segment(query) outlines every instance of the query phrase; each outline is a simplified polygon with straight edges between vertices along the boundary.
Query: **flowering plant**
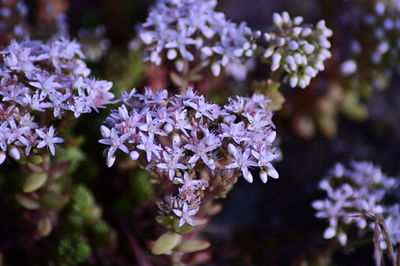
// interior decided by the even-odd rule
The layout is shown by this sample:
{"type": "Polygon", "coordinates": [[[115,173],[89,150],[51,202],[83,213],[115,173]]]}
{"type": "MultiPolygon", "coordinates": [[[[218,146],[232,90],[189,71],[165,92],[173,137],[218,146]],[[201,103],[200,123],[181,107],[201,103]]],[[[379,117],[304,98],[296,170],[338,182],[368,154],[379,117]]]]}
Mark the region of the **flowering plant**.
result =
{"type": "MultiPolygon", "coordinates": [[[[316,217],[329,220],[329,226],[324,233],[324,238],[328,239],[337,237],[341,245],[346,245],[351,224],[355,221],[359,231],[365,234],[366,231],[375,230],[375,243],[376,247],[375,260],[380,261],[382,250],[386,249],[390,246],[389,251],[393,253],[393,246],[397,246],[400,240],[399,224],[400,220],[399,204],[387,205],[384,200],[388,197],[389,191],[397,187],[398,183],[395,178],[388,177],[382,173],[380,168],[368,162],[352,162],[350,169],[339,163],[330,171],[327,177],[321,181],[319,187],[327,193],[327,198],[323,200],[318,200],[313,202],[312,206],[317,210],[316,217]]],[[[392,260],[396,260],[391,253],[392,260]]]]}
{"type": "Polygon", "coordinates": [[[41,264],[60,265],[99,264],[122,265],[175,265],[231,264],[246,265],[332,264],[334,259],[343,264],[366,264],[372,249],[377,266],[388,260],[397,266],[400,236],[399,226],[398,179],[385,175],[377,165],[364,161],[335,165],[323,180],[319,178],[327,165],[338,158],[364,157],[378,160],[390,171],[398,170],[398,93],[396,89],[399,47],[400,9],[397,0],[342,1],[259,1],[252,6],[237,8],[241,1],[193,0],[157,0],[148,8],[147,3],[138,1],[99,1],[94,6],[88,1],[51,0],[1,0],[0,5],[0,207],[0,264],[21,265],[41,264]],[[379,117],[362,124],[341,123],[340,132],[337,126],[339,112],[359,121],[368,118],[368,111],[379,117]],[[312,203],[323,230],[319,230],[310,208],[310,199],[317,198],[313,181],[319,181],[322,197],[312,203]],[[344,256],[340,256],[342,251],[363,244],[368,246],[344,256]],[[318,128],[327,137],[338,139],[313,138],[318,128]],[[282,6],[287,6],[291,11],[275,12],[282,6]],[[291,133],[296,133],[309,140],[299,139],[291,133]],[[386,93],[376,93],[387,87],[386,93]]]}
{"type": "Polygon", "coordinates": [[[160,186],[164,188],[172,186],[176,188],[177,195],[165,194],[159,203],[162,224],[171,227],[176,223],[175,232],[186,234],[180,229],[186,224],[196,226],[194,217],[198,214],[204,217],[206,202],[226,194],[241,174],[249,183],[253,182],[253,176],[249,168],[261,168],[260,177],[265,184],[269,176],[278,179],[278,174],[272,164],[280,155],[273,145],[276,135],[272,121],[272,112],[268,110],[269,100],[257,93],[250,98],[237,97],[231,100],[222,108],[215,104],[208,103],[203,96],[197,95],[190,87],[186,92],[169,98],[167,90],[154,92],[147,88],[144,95],[138,94],[134,90],[121,96],[122,105],[108,116],[105,123],[101,128],[103,138],[99,142],[109,146],[105,151],[108,167],[112,166],[116,159],[115,153],[118,149],[129,155],[131,160],[138,161],[139,165],[149,171],[160,186]]]}
{"type": "Polygon", "coordinates": [[[19,149],[23,148],[25,156],[29,156],[33,148],[40,148],[48,147],[52,155],[56,154],[54,144],[64,142],[61,138],[55,136],[54,120],[61,119],[71,113],[77,118],[83,113],[89,113],[108,104],[114,96],[110,91],[112,83],[88,78],[90,71],[80,57],[84,57],[77,43],[66,39],[59,39],[46,44],[36,41],[13,42],[1,52],[3,60],[2,67],[0,71],[1,81],[1,89],[0,93],[1,101],[0,107],[2,120],[0,133],[1,139],[0,163],[3,163],[6,157],[6,150],[16,161],[22,157],[19,149]]]}

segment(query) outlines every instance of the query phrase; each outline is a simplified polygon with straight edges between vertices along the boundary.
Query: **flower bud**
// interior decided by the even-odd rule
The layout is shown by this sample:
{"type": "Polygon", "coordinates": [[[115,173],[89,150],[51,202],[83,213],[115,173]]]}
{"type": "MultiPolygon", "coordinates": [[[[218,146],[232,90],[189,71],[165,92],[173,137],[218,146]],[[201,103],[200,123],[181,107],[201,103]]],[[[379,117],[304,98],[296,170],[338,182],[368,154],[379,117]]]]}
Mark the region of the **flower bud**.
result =
{"type": "Polygon", "coordinates": [[[170,133],[173,129],[173,126],[170,124],[168,123],[164,125],[163,129],[166,133],[170,133]]]}
{"type": "Polygon", "coordinates": [[[130,159],[135,161],[136,160],[139,158],[139,153],[136,151],[132,151],[131,153],[130,151],[129,157],[130,155],[130,159]]]}
{"type": "Polygon", "coordinates": [[[268,181],[268,175],[266,171],[261,171],[260,174],[260,178],[264,184],[265,183],[268,181]]]}
{"type": "Polygon", "coordinates": [[[109,128],[103,125],[100,127],[100,130],[103,138],[109,138],[110,136],[110,132],[111,132],[109,128]]]}
{"type": "Polygon", "coordinates": [[[273,22],[276,26],[280,27],[282,25],[283,21],[281,15],[278,13],[274,13],[273,16],[273,22]]]}
{"type": "Polygon", "coordinates": [[[1,151],[0,152],[0,165],[5,161],[6,157],[6,156],[5,152],[1,151]]]}
{"type": "Polygon", "coordinates": [[[168,50],[167,54],[167,58],[170,60],[172,60],[176,58],[177,57],[177,53],[175,49],[172,49],[168,50]]]}
{"type": "Polygon", "coordinates": [[[272,71],[276,71],[280,66],[280,62],[282,57],[279,53],[275,53],[272,57],[272,62],[271,69],[272,71]]]}
{"type": "Polygon", "coordinates": [[[20,157],[20,153],[19,151],[16,147],[12,147],[9,152],[9,155],[15,160],[19,160],[21,156],[20,157]]]}
{"type": "Polygon", "coordinates": [[[211,67],[212,72],[215,77],[218,77],[220,75],[221,71],[221,66],[217,63],[213,63],[211,67]]]}
{"type": "Polygon", "coordinates": [[[116,159],[116,157],[114,156],[110,156],[112,157],[108,157],[106,161],[107,166],[110,167],[113,165],[116,159]]]}

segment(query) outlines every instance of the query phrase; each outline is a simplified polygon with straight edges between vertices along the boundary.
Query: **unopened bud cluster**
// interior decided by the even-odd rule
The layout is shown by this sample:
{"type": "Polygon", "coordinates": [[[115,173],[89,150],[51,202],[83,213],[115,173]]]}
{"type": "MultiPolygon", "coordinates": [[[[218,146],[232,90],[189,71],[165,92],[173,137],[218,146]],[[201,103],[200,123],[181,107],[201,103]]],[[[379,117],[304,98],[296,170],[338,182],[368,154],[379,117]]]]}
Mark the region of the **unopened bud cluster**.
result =
{"type": "Polygon", "coordinates": [[[328,49],[332,46],[327,39],[333,34],[331,30],[327,28],[323,20],[317,23],[316,27],[302,25],[303,17],[290,18],[287,12],[273,14],[274,28],[271,32],[263,34],[267,43],[267,48],[257,49],[256,41],[262,34],[258,31],[253,31],[243,23],[238,25],[228,21],[223,13],[215,11],[216,1],[212,0],[203,1],[185,0],[159,0],[151,11],[147,20],[142,26],[139,35],[146,46],[148,53],[147,60],[159,65],[166,59],[174,61],[176,68],[181,72],[184,68],[184,61],[200,61],[203,66],[211,66],[212,73],[218,77],[223,66],[227,71],[241,81],[246,76],[250,60],[258,57],[260,51],[264,51],[262,57],[270,63],[272,72],[282,70],[288,73],[291,86],[304,88],[309,85],[311,79],[315,77],[319,71],[324,70],[324,61],[332,56],[328,49]]]}
{"type": "Polygon", "coordinates": [[[83,56],[80,47],[76,42],[65,39],[56,39],[47,43],[27,40],[20,42],[13,42],[1,52],[0,73],[0,163],[4,162],[7,152],[16,160],[21,158],[21,148],[28,157],[32,149],[48,147],[51,153],[55,153],[55,144],[63,142],[61,138],[55,137],[54,120],[63,118],[67,113],[73,113],[76,119],[83,113],[89,113],[93,110],[104,107],[114,96],[110,91],[112,84],[111,82],[89,78],[90,71],[82,59],[83,56]]]}
{"type": "MultiPolygon", "coordinates": [[[[388,206],[385,202],[389,191],[396,188],[398,184],[394,178],[388,177],[383,173],[380,168],[369,162],[352,162],[348,168],[338,162],[334,168],[330,170],[327,177],[320,182],[319,187],[327,193],[326,199],[314,201],[312,205],[317,211],[316,217],[328,220],[330,224],[324,233],[324,238],[328,239],[336,237],[342,245],[345,245],[348,239],[348,232],[352,223],[356,224],[362,234],[364,234],[369,231],[374,231],[376,224],[371,218],[377,215],[382,215],[390,236],[392,244],[395,245],[400,242],[400,219],[399,204],[396,204],[388,206]]],[[[383,250],[387,248],[383,233],[379,234],[379,247],[383,250]]]]}
{"type": "Polygon", "coordinates": [[[123,105],[111,113],[106,120],[106,125],[101,127],[102,137],[100,143],[110,146],[105,150],[108,166],[112,166],[116,159],[115,153],[118,149],[129,155],[132,160],[138,160],[140,165],[151,172],[160,182],[167,182],[177,185],[178,195],[168,197],[161,205],[160,214],[179,217],[179,227],[186,223],[194,225],[193,217],[199,210],[202,198],[209,192],[216,190],[215,183],[222,187],[228,184],[233,184],[238,176],[242,175],[249,182],[253,182],[253,177],[249,169],[261,168],[260,176],[263,182],[267,182],[268,175],[278,179],[278,174],[271,163],[279,157],[277,150],[272,146],[276,135],[272,121],[272,113],[267,107],[269,100],[262,95],[256,94],[250,98],[239,97],[229,99],[229,103],[222,107],[215,104],[208,103],[204,97],[197,95],[191,88],[185,93],[168,97],[167,91],[154,92],[148,89],[144,95],[135,92],[127,93],[122,97],[123,105]]]}
{"type": "Polygon", "coordinates": [[[249,57],[253,57],[257,46],[254,39],[258,37],[260,33],[253,33],[249,27],[244,23],[238,24],[228,21],[223,13],[215,11],[217,0],[159,0],[151,10],[147,19],[140,30],[139,35],[146,47],[148,54],[144,59],[158,65],[164,60],[173,61],[178,71],[183,71],[184,66],[184,62],[195,62],[203,67],[211,67],[212,73],[216,76],[220,75],[222,68],[228,67],[231,64],[235,64],[243,65],[249,57]]]}
{"type": "Polygon", "coordinates": [[[332,46],[328,39],[332,35],[332,31],[326,27],[324,20],[319,21],[315,27],[304,25],[302,17],[297,17],[291,18],[286,11],[281,14],[275,13],[273,15],[274,29],[268,33],[264,33],[264,37],[268,44],[263,57],[270,60],[272,73],[279,70],[284,71],[288,74],[290,86],[294,87],[298,86],[304,88],[308,86],[312,78],[316,76],[318,72],[324,70],[324,61],[332,56],[328,49],[332,46]]]}

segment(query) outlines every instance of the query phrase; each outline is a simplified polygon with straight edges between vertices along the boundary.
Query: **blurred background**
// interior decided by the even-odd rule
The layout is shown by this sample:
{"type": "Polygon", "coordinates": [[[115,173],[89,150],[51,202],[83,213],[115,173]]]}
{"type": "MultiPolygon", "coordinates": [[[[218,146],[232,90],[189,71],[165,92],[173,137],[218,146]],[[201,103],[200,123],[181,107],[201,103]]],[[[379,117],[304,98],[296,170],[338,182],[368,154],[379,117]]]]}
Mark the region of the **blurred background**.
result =
{"type": "MultiPolygon", "coordinates": [[[[250,184],[241,179],[226,199],[218,200],[224,207],[201,232],[211,243],[207,265],[372,265],[373,244],[353,245],[339,249],[336,243],[321,238],[327,223],[315,218],[315,212],[311,206],[311,202],[324,196],[318,189],[318,183],[335,162],[348,162],[352,160],[368,160],[381,165],[384,172],[391,176],[397,176],[400,169],[400,103],[399,76],[393,67],[384,90],[371,89],[366,98],[361,91],[356,90],[357,100],[353,105],[365,111],[361,117],[350,114],[339,105],[347,98],[341,98],[329,112],[329,122],[323,122],[314,116],[320,109],[322,99],[329,99],[331,89],[339,83],[344,92],[347,84],[340,76],[340,63],[352,57],[351,43],[360,33],[364,13],[374,1],[340,0],[251,0],[219,0],[218,9],[234,22],[246,21],[253,29],[266,30],[271,26],[273,12],[287,11],[293,15],[303,16],[305,21],[312,24],[323,18],[333,31],[332,46],[333,57],[326,63],[326,70],[305,90],[286,88],[282,90],[286,100],[274,119],[280,140],[283,159],[276,165],[281,178],[263,184],[257,177],[254,184],[250,184]]],[[[153,192],[146,173],[140,170],[130,170],[122,164],[117,168],[106,168],[102,154],[103,148],[97,142],[100,136],[99,127],[107,112],[102,112],[98,119],[84,118],[73,126],[81,149],[70,152],[77,164],[73,176],[74,181],[82,186],[71,193],[73,201],[61,211],[58,226],[47,238],[35,237],[35,226],[28,222],[36,218],[28,211],[23,211],[14,201],[14,196],[21,183],[15,165],[2,166],[0,173],[0,253],[4,265],[75,265],[66,263],[66,253],[80,250],[64,239],[89,239],[90,255],[76,263],[82,265],[139,265],[151,260],[146,247],[148,239],[155,239],[161,232],[153,217],[156,212],[155,203],[151,200],[153,192]],[[102,208],[101,222],[85,223],[85,229],[66,222],[73,214],[71,204],[79,204],[83,198],[90,202],[90,208],[102,208]],[[69,248],[59,248],[61,242],[69,248]]],[[[164,71],[144,64],[141,59],[140,49],[132,49],[136,44],[135,37],[137,25],[145,21],[149,8],[154,1],[134,0],[46,0],[54,7],[65,13],[70,36],[90,42],[85,30],[103,27],[106,50],[101,57],[88,64],[96,77],[113,81],[115,92],[136,87],[141,88],[148,85],[169,87],[164,71]]],[[[25,1],[29,8],[28,25],[42,25],[40,11],[45,1],[25,1]]],[[[217,89],[203,92],[216,101],[221,97],[217,89]]],[[[264,72],[260,67],[250,76],[254,80],[261,79],[264,72]]],[[[234,95],[238,92],[248,93],[249,88],[230,89],[229,95],[234,95]]],[[[151,261],[152,265],[164,265],[160,262],[151,261]]],[[[365,35],[373,33],[361,31],[365,35]]],[[[95,34],[94,43],[99,34],[95,34]]],[[[249,86],[243,83],[238,86],[249,86]]]]}

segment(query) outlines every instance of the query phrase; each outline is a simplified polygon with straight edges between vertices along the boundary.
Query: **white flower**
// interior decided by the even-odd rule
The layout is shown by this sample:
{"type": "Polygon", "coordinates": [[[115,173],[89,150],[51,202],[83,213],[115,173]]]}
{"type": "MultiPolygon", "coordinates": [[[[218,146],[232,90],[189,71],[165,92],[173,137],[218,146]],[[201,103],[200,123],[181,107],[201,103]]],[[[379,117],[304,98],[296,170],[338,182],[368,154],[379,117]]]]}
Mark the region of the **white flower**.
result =
{"type": "Polygon", "coordinates": [[[209,133],[207,129],[205,132],[205,136],[201,139],[199,143],[193,144],[188,144],[183,147],[188,150],[194,152],[194,155],[190,158],[188,162],[192,164],[196,163],[200,158],[211,170],[215,170],[215,163],[213,158],[210,158],[210,156],[208,153],[218,148],[221,144],[220,140],[216,135],[209,133]]]}
{"type": "Polygon", "coordinates": [[[208,186],[208,181],[204,180],[192,179],[188,172],[184,172],[184,174],[183,178],[178,178],[177,176],[174,180],[182,184],[182,186],[179,190],[180,192],[182,191],[189,190],[193,191],[198,190],[205,190],[208,186]]]}
{"type": "Polygon", "coordinates": [[[141,124],[139,127],[139,129],[143,131],[148,133],[149,136],[153,136],[154,138],[154,134],[160,135],[164,135],[165,137],[166,133],[161,129],[161,121],[157,120],[153,120],[152,116],[149,111],[146,114],[146,122],[141,124]]]}
{"type": "Polygon", "coordinates": [[[55,148],[54,144],[61,143],[65,140],[61,139],[63,138],[55,137],[55,130],[53,126],[50,126],[50,127],[46,133],[43,129],[36,129],[36,132],[38,135],[42,140],[38,143],[37,147],[40,148],[42,148],[46,146],[48,147],[52,155],[56,154],[55,153],[55,148]]]}
{"type": "Polygon", "coordinates": [[[264,144],[262,147],[261,145],[260,151],[253,150],[251,151],[254,158],[258,160],[258,164],[262,169],[264,168],[265,169],[260,175],[261,178],[264,183],[268,182],[267,181],[268,176],[270,176],[275,179],[279,178],[279,174],[278,173],[275,169],[271,162],[279,158],[279,155],[271,152],[271,150],[270,152],[264,144]]]}
{"type": "Polygon", "coordinates": [[[182,210],[176,209],[173,210],[174,213],[179,217],[180,217],[179,223],[179,227],[181,227],[186,223],[192,226],[195,226],[195,224],[192,218],[198,211],[199,210],[198,208],[190,210],[186,202],[183,205],[182,210]]]}
{"type": "Polygon", "coordinates": [[[223,133],[219,136],[223,138],[228,137],[229,137],[233,139],[237,144],[239,144],[243,141],[245,141],[247,140],[246,133],[243,122],[240,122],[236,124],[234,123],[229,124],[231,125],[224,124],[226,123],[221,124],[221,129],[223,133]]]}
{"type": "MultiPolygon", "coordinates": [[[[341,245],[347,244],[347,237],[346,230],[348,230],[351,222],[355,221],[359,231],[364,232],[370,230],[374,232],[375,222],[364,215],[367,213],[374,215],[379,214],[388,219],[392,219],[398,215],[395,209],[391,207],[387,208],[383,205],[384,196],[387,191],[398,184],[392,183],[393,179],[385,176],[379,168],[368,162],[352,162],[350,168],[346,168],[343,164],[337,163],[334,168],[329,171],[327,177],[320,182],[320,188],[326,191],[327,195],[326,199],[314,201],[311,206],[317,210],[316,217],[328,220],[329,226],[325,231],[323,236],[327,239],[336,237],[341,245]]],[[[394,245],[400,241],[400,239],[393,241],[394,245]]],[[[400,219],[396,226],[399,228],[400,219]]],[[[386,248],[381,245],[381,249],[386,248]]]]}
{"type": "Polygon", "coordinates": [[[62,87],[60,83],[54,82],[56,76],[54,75],[47,77],[43,76],[45,75],[37,75],[37,77],[36,77],[38,81],[33,82],[29,82],[29,84],[36,88],[41,89],[44,95],[43,97],[49,93],[50,93],[57,89],[62,87]]]}
{"type": "Polygon", "coordinates": [[[175,171],[179,169],[184,170],[182,169],[187,169],[187,167],[181,163],[178,162],[181,157],[180,154],[175,154],[172,156],[171,156],[166,152],[164,150],[163,155],[164,162],[162,163],[157,164],[157,166],[158,168],[167,170],[169,175],[170,180],[174,179],[175,175],[175,171]]]}
{"type": "MultiPolygon", "coordinates": [[[[129,153],[129,151],[127,147],[124,143],[130,136],[130,134],[128,133],[121,136],[120,137],[116,130],[113,127],[109,133],[109,137],[104,139],[99,140],[100,143],[111,146],[108,150],[107,157],[109,158],[113,157],[115,152],[119,149],[125,153],[129,153]]],[[[108,131],[103,128],[104,134],[108,136],[108,131]]]]}
{"type": "Polygon", "coordinates": [[[132,160],[137,160],[145,155],[147,162],[141,161],[141,166],[163,181],[171,180],[170,186],[177,186],[177,196],[169,195],[160,205],[160,215],[171,215],[180,217],[180,227],[185,223],[194,224],[191,218],[201,206],[202,200],[206,195],[210,180],[217,178],[227,179],[242,174],[250,183],[253,179],[248,167],[261,167],[261,181],[266,182],[268,175],[277,178],[278,174],[271,163],[278,158],[277,151],[272,145],[276,136],[271,120],[272,114],[268,107],[269,100],[261,95],[257,94],[250,98],[238,96],[235,100],[229,99],[229,104],[222,107],[207,102],[204,96],[197,95],[190,87],[187,92],[169,97],[167,91],[154,92],[147,88],[144,94],[139,94],[134,91],[130,93],[124,93],[122,100],[123,106],[112,111],[105,121],[107,125],[100,128],[103,139],[99,141],[108,146],[107,165],[111,166],[116,159],[114,152],[120,141],[120,136],[111,137],[115,132],[120,135],[128,134],[129,138],[123,141],[132,160]],[[255,158],[251,157],[253,150],[255,158]],[[114,145],[111,139],[115,138],[114,145]]]}
{"type": "Polygon", "coordinates": [[[250,154],[247,150],[244,152],[237,148],[233,144],[229,144],[228,147],[229,152],[234,156],[232,164],[225,166],[229,169],[233,169],[237,168],[241,170],[244,178],[250,183],[254,182],[253,181],[253,177],[248,168],[251,167],[257,166],[257,163],[250,158],[250,154]]]}
{"type": "Polygon", "coordinates": [[[162,149],[162,148],[155,144],[154,141],[154,135],[152,135],[146,136],[145,134],[141,133],[140,134],[140,138],[141,136],[140,143],[142,143],[138,145],[137,148],[146,152],[147,160],[149,162],[151,162],[152,158],[153,154],[154,155],[158,158],[160,158],[160,153],[159,153],[162,149]]]}

